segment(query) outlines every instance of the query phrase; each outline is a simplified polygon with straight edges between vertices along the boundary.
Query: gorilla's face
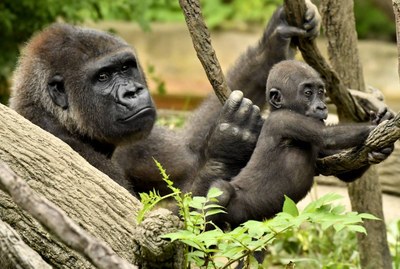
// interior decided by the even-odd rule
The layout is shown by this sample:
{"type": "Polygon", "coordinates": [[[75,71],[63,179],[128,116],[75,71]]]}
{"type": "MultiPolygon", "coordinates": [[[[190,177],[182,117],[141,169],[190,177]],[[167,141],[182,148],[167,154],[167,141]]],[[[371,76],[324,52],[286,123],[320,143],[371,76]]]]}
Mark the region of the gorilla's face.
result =
{"type": "Polygon", "coordinates": [[[69,119],[75,123],[77,133],[116,145],[128,141],[140,139],[148,135],[152,128],[156,117],[156,111],[148,90],[145,78],[134,52],[130,47],[106,34],[106,38],[102,37],[100,46],[99,43],[92,52],[89,47],[68,55],[62,56],[75,66],[58,65],[55,75],[51,77],[48,83],[48,92],[54,104],[67,112],[69,119]]]}
{"type": "Polygon", "coordinates": [[[98,134],[95,135],[99,138],[102,137],[109,142],[116,144],[124,140],[140,139],[149,133],[154,123],[156,114],[154,105],[146,85],[146,81],[134,54],[130,51],[125,50],[109,55],[105,58],[97,60],[93,63],[88,64],[88,73],[86,82],[88,86],[85,90],[85,98],[84,103],[78,106],[87,105],[92,107],[91,118],[86,117],[86,115],[81,115],[88,124],[92,125],[92,129],[100,129],[98,134]]]}

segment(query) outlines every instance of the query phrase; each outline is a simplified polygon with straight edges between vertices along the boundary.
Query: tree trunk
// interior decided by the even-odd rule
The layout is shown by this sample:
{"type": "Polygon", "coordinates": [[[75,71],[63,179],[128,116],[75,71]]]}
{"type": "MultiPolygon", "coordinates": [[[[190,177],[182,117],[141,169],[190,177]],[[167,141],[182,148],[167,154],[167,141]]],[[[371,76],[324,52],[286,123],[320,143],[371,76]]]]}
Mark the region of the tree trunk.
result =
{"type": "MultiPolygon", "coordinates": [[[[174,231],[179,224],[179,220],[168,211],[160,210],[153,212],[140,224],[136,224],[136,214],[141,205],[138,200],[104,174],[93,167],[67,145],[60,140],[24,119],[15,112],[0,104],[0,160],[8,164],[17,175],[26,180],[30,187],[64,210],[69,217],[94,236],[108,243],[111,248],[120,256],[133,264],[138,264],[145,268],[158,268],[162,266],[173,268],[181,268],[183,259],[180,248],[159,238],[160,234],[174,231]]],[[[10,225],[23,239],[25,243],[42,257],[47,263],[55,268],[94,268],[82,255],[71,250],[52,235],[45,231],[41,225],[26,212],[20,209],[7,194],[0,192],[0,219],[10,225]]],[[[0,252],[13,251],[1,244],[0,252]]]]}
{"type": "MultiPolygon", "coordinates": [[[[355,30],[355,26],[353,6],[353,1],[343,0],[331,1],[333,0],[323,0],[322,3],[323,22],[328,40],[328,51],[331,63],[346,87],[365,91],[365,85],[361,65],[359,61],[357,45],[357,34],[355,30]]],[[[360,252],[361,264],[363,268],[392,268],[390,252],[388,247],[386,231],[382,207],[381,188],[376,168],[372,167],[361,178],[349,185],[349,194],[353,210],[360,212],[368,212],[382,219],[382,221],[375,221],[365,220],[364,225],[368,234],[367,236],[358,234],[360,252]]],[[[340,115],[342,121],[346,115],[340,115]]],[[[338,110],[342,109],[338,106],[338,110]]]]}

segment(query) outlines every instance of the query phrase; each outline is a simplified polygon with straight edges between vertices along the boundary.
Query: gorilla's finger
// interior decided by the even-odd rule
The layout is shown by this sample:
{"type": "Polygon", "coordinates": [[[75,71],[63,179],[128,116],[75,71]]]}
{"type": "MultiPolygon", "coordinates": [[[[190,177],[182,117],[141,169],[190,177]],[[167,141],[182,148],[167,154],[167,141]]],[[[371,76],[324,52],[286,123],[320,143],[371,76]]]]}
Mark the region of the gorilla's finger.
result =
{"type": "Polygon", "coordinates": [[[307,30],[307,33],[303,36],[308,37],[313,37],[311,38],[318,36],[320,29],[321,17],[316,6],[310,1],[306,0],[307,9],[304,17],[305,23],[303,24],[303,28],[307,30]]]}
{"type": "Polygon", "coordinates": [[[237,124],[242,125],[247,122],[248,122],[252,114],[253,108],[253,104],[251,100],[247,98],[243,98],[239,108],[235,116],[235,120],[237,124]]]}
{"type": "Polygon", "coordinates": [[[228,121],[233,119],[234,115],[234,113],[238,110],[241,105],[243,98],[243,93],[240,91],[234,90],[230,95],[228,99],[225,103],[223,107],[221,115],[222,115],[223,119],[220,119],[223,121],[228,120],[228,121]]]}
{"type": "Polygon", "coordinates": [[[260,108],[256,105],[253,105],[253,109],[252,114],[250,118],[249,124],[253,127],[253,131],[254,130],[260,131],[263,124],[263,120],[261,114],[260,108]]]}
{"type": "Polygon", "coordinates": [[[377,164],[381,162],[387,158],[387,155],[379,152],[371,152],[369,153],[368,154],[368,162],[371,164],[377,164]]]}
{"type": "Polygon", "coordinates": [[[382,122],[386,120],[392,119],[394,116],[394,114],[387,108],[389,107],[383,107],[379,109],[377,113],[377,118],[378,116],[379,121],[378,123],[382,122]]]}
{"type": "Polygon", "coordinates": [[[370,164],[376,164],[381,162],[388,158],[393,151],[394,149],[394,145],[391,145],[391,146],[381,149],[378,151],[374,151],[369,153],[368,156],[368,160],[370,164]]]}
{"type": "Polygon", "coordinates": [[[394,149],[394,145],[390,146],[392,147],[383,148],[385,149],[380,150],[380,152],[388,155],[392,153],[394,149]]]}
{"type": "Polygon", "coordinates": [[[297,27],[289,26],[278,26],[277,28],[277,32],[284,38],[290,38],[296,36],[298,36],[303,37],[307,35],[307,31],[303,29],[297,27]]]}

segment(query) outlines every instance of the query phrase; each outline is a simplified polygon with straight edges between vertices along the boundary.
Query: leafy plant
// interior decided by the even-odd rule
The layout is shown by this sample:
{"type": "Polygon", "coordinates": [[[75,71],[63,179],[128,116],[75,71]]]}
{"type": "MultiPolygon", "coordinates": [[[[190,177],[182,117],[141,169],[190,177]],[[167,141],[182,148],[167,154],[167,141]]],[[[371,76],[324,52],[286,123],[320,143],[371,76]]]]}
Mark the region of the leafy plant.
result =
{"type": "MultiPolygon", "coordinates": [[[[186,258],[188,268],[193,266],[204,268],[232,268],[238,261],[243,260],[245,268],[258,268],[259,265],[254,256],[255,251],[265,250],[273,245],[275,241],[287,234],[294,234],[304,226],[313,227],[317,224],[321,233],[332,230],[336,233],[346,230],[350,233],[358,232],[365,233],[365,229],[361,225],[363,219],[369,219],[378,220],[374,216],[367,214],[359,214],[355,212],[345,212],[344,206],[332,204],[343,197],[336,194],[328,194],[309,204],[301,212],[289,197],[285,197],[283,209],[276,217],[263,221],[255,221],[251,220],[230,231],[224,231],[214,225],[208,217],[215,214],[224,214],[223,209],[215,202],[221,191],[217,189],[211,189],[206,197],[193,197],[189,194],[182,194],[180,190],[173,186],[162,166],[156,161],[163,177],[172,191],[170,195],[159,198],[157,193],[153,192],[142,200],[144,204],[143,212],[138,215],[142,216],[159,201],[168,197],[174,197],[184,224],[182,229],[163,236],[173,241],[178,240],[187,246],[186,258]]],[[[310,259],[290,259],[296,263],[306,262],[316,262],[310,259]]],[[[290,260],[286,260],[285,264],[289,264],[290,260]]]]}
{"type": "Polygon", "coordinates": [[[388,227],[388,239],[391,252],[393,259],[393,268],[396,269],[400,269],[400,218],[399,220],[392,222],[388,227]]]}

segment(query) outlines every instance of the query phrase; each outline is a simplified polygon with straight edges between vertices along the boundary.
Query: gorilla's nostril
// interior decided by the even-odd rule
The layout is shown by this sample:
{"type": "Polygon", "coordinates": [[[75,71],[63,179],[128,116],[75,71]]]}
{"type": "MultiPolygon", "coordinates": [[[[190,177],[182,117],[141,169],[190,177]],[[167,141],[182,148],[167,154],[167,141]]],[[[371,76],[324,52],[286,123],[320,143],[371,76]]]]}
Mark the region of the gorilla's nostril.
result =
{"type": "Polygon", "coordinates": [[[128,91],[123,94],[123,99],[132,99],[136,97],[136,92],[132,91],[128,91]]]}

